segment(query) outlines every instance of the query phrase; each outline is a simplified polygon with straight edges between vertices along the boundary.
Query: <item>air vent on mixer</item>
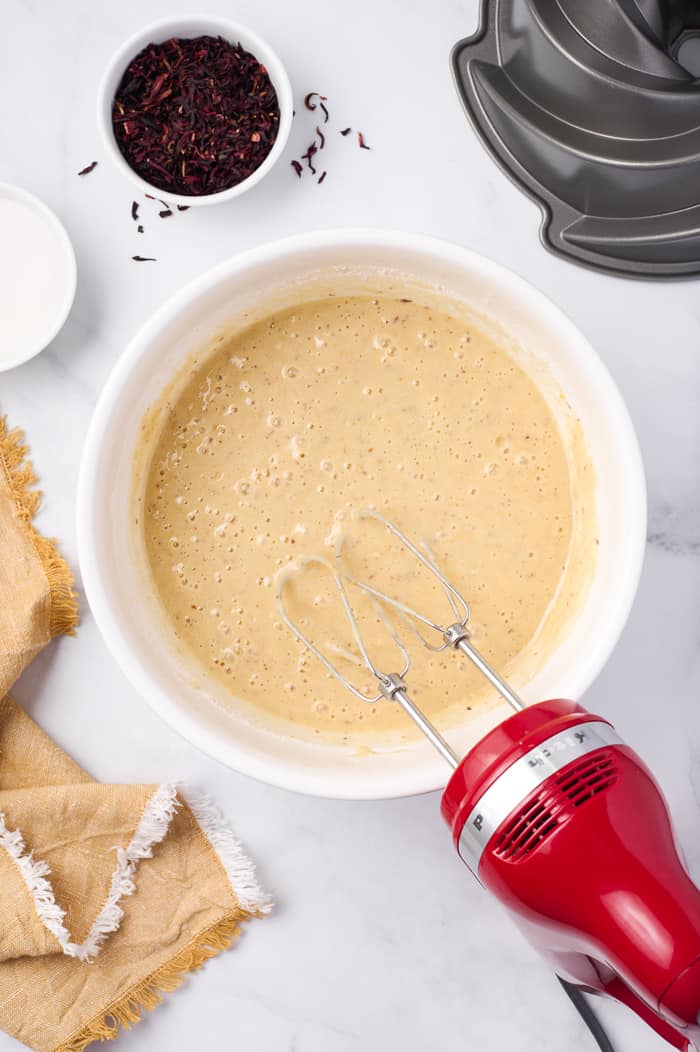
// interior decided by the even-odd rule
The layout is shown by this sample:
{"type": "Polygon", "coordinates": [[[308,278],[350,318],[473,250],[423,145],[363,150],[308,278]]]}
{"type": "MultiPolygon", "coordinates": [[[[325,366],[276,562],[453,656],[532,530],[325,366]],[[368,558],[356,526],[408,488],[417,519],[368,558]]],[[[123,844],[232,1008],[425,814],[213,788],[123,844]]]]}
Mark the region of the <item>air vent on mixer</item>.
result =
{"type": "Polygon", "coordinates": [[[522,806],[504,827],[495,844],[494,853],[500,859],[511,862],[520,862],[539,846],[581,806],[614,784],[617,778],[617,765],[614,752],[610,750],[601,750],[586,756],[549,779],[544,788],[522,806]]]}

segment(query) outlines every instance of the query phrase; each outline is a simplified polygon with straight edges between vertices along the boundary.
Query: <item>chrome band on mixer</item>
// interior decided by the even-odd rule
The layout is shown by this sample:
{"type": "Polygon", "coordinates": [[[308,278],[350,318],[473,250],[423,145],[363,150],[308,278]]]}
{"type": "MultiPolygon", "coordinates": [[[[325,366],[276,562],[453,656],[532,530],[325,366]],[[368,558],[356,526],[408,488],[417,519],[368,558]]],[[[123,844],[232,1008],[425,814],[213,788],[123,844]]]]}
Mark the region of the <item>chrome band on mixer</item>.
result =
{"type": "Polygon", "coordinates": [[[600,721],[590,721],[560,732],[541,743],[514,762],[485,792],[470,813],[461,831],[458,850],[462,859],[476,876],[483,852],[491,838],[507,817],[531,793],[549,778],[572,762],[594,751],[607,746],[625,744],[611,725],[600,721]]]}

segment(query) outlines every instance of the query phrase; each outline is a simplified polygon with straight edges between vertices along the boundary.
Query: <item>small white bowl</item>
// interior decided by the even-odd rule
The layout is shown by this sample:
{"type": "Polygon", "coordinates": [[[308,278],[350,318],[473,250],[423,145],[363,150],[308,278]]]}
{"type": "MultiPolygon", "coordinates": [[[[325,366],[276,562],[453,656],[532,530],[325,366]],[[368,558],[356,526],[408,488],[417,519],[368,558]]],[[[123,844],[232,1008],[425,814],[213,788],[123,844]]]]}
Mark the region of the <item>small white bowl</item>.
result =
{"type": "Polygon", "coordinates": [[[118,168],[143,192],[166,200],[174,205],[197,206],[220,203],[232,200],[253,187],[269,172],[284,150],[291,128],[293,113],[293,95],[288,75],[276,52],[261,38],[244,26],[224,18],[202,15],[180,15],[153,22],[128,39],[114,54],[108,64],[99,86],[97,113],[103,143],[118,168]],[[213,194],[199,195],[178,195],[164,190],[144,180],[132,169],[120,151],[113,131],[112,114],[113,100],[122,77],[131,60],[150,43],[161,43],[172,38],[191,38],[203,35],[220,36],[233,44],[240,43],[245,50],[253,54],[266,68],[277,95],[280,112],[280,118],[277,137],[267,157],[252,174],[233,187],[213,194]]]}
{"type": "MultiPolygon", "coordinates": [[[[359,755],[355,750],[319,741],[309,742],[278,735],[244,720],[218,701],[215,686],[178,652],[141,561],[132,517],[133,455],[142,433],[142,418],[190,357],[261,304],[294,304],[310,281],[315,290],[324,274],[333,290],[356,282],[358,273],[376,275],[378,283],[415,281],[443,291],[499,324],[526,354],[546,366],[580,420],[595,474],[599,543],[589,594],[561,641],[537,674],[521,687],[526,702],[555,697],[580,698],[607,660],[625,624],[638,584],[646,538],[646,495],[640,451],[626,407],[606,367],[579,330],[548,298],[514,273],[460,246],[417,235],[383,230],[352,229],[309,233],[258,247],[227,261],[195,280],[156,312],[122,354],[100,396],[85,443],[78,490],[78,540],[82,578],[93,615],[119,667],[157,712],[188,740],[230,767],[281,787],[318,795],[359,799],[403,796],[444,786],[449,770],[427,740],[391,751],[359,755]]],[[[463,754],[511,710],[503,703],[486,712],[465,713],[464,724],[449,731],[450,743],[463,754]]]]}
{"type": "Polygon", "coordinates": [[[53,318],[32,346],[13,357],[0,356],[0,372],[6,371],[24,363],[37,355],[51,343],[63,326],[71,309],[75,297],[77,280],[77,270],[75,254],[72,244],[65,228],[53,211],[36,196],[14,185],[0,182],[0,199],[16,201],[34,212],[54,235],[60,254],[65,284],[64,294],[53,318]]]}

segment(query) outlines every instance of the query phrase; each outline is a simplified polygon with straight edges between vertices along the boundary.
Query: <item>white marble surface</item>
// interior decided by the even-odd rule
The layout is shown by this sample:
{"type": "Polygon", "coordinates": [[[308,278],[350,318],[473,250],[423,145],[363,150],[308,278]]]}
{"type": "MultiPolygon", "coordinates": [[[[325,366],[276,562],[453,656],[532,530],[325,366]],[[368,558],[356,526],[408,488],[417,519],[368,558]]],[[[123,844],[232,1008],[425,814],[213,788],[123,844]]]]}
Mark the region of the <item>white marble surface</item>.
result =
{"type": "MultiPolygon", "coordinates": [[[[327,93],[336,120],[362,128],[373,150],[368,154],[336,135],[326,153],[329,175],[323,186],[297,181],[287,163],[306,146],[308,122],[302,110],[283,162],[256,190],[229,205],[158,220],[143,206],[146,234],[139,239],[129,215],[133,192],[104,156],[97,136],[94,107],[97,80],[111,50],[148,20],[171,13],[179,0],[123,0],[112,6],[81,0],[5,0],[0,45],[0,180],[15,182],[42,196],[64,219],[78,252],[79,291],[71,319],[51,348],[36,360],[0,378],[0,410],[26,428],[46,493],[40,528],[61,538],[66,555],[76,567],[74,511],[76,479],[85,430],[101,386],[128,339],[165,297],[206,268],[241,249],[287,233],[339,224],[378,224],[415,229],[454,239],[511,266],[547,292],[572,316],[603,356],[622,389],[640,436],[649,483],[650,521],[647,560],[635,609],[618,649],[585,701],[612,719],[663,781],[693,873],[700,879],[700,642],[700,458],[698,400],[700,381],[700,301],[697,283],[642,284],[587,272],[549,256],[537,243],[538,212],[490,162],[466,123],[451,84],[447,61],[449,47],[476,24],[476,0],[353,0],[353,4],[314,0],[207,0],[203,8],[238,18],[269,38],[288,66],[298,102],[312,88],[327,93]],[[159,257],[155,265],[130,262],[135,252],[159,257]],[[98,170],[82,180],[75,173],[96,158],[98,170]]],[[[15,693],[23,705],[76,759],[102,780],[192,779],[211,791],[235,823],[280,904],[272,919],[250,927],[236,950],[221,957],[118,1044],[133,1051],[228,1047],[254,1052],[351,1052],[393,1047],[412,1052],[462,1047],[480,1051],[592,1050],[593,1044],[549,974],[462,867],[439,817],[437,795],[394,802],[354,804],[303,798],[259,784],[210,762],[163,725],[126,682],[105,649],[86,608],[79,636],[49,649],[22,678],[15,693]]],[[[609,1004],[601,1009],[620,1051],[648,1052],[666,1047],[625,1010],[609,1004]]],[[[11,1052],[15,1042],[0,1035],[0,1052],[11,1052]]]]}

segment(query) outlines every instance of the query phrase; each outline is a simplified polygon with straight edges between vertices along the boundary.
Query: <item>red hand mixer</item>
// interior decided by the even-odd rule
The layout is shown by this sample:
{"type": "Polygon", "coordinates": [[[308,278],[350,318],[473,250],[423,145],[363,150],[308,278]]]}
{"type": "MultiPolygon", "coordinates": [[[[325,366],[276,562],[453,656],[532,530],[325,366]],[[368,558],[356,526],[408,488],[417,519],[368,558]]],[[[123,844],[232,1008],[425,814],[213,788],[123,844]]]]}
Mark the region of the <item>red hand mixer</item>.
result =
{"type": "MultiPolygon", "coordinates": [[[[473,647],[468,633],[469,605],[442,573],[429,550],[421,551],[398,528],[375,512],[365,512],[384,526],[441,582],[456,620],[444,626],[317,556],[296,562],[296,569],[317,562],[331,571],[362,662],[377,681],[379,692],[374,696],[361,692],[288,615],[282,598],[292,573],[280,576],[277,596],[280,615],[295,634],[352,693],[369,703],[385,698],[399,703],[453,769],[441,802],[442,815],[451,829],[455,849],[476,878],[505,906],[524,935],[549,963],[585,1018],[586,1012],[577,991],[607,995],[627,1005],[677,1050],[700,1050],[700,891],[692,882],[681,859],[665,798],[650,771],[607,721],[571,701],[557,699],[526,705],[473,647]],[[424,645],[433,651],[460,650],[516,711],[460,758],[409,697],[405,677],[411,665],[408,650],[386,613],[380,615],[402,655],[402,672],[386,673],[376,667],[366,648],[345,584],[359,587],[378,606],[396,610],[424,645]],[[436,634],[437,643],[426,638],[426,629],[436,634]]],[[[598,1033],[600,1048],[611,1046],[598,1033]]]]}

